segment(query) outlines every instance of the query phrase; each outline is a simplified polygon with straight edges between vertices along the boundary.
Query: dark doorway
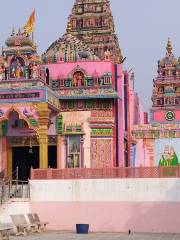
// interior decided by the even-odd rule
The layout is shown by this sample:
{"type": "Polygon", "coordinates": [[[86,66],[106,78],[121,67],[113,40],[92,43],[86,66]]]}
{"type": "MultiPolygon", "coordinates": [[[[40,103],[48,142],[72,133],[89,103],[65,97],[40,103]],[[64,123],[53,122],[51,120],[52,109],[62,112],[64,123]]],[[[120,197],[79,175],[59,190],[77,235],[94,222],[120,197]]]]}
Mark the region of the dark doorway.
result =
{"type": "Polygon", "coordinates": [[[12,150],[12,164],[13,170],[14,172],[17,166],[18,168],[18,175],[20,180],[28,180],[29,177],[30,179],[30,169],[31,167],[35,168],[39,168],[39,147],[37,146],[33,146],[32,149],[32,151],[28,151],[31,149],[28,147],[13,147],[12,150]]]}
{"type": "Polygon", "coordinates": [[[57,146],[48,146],[48,166],[52,168],[57,168],[57,146]]]}

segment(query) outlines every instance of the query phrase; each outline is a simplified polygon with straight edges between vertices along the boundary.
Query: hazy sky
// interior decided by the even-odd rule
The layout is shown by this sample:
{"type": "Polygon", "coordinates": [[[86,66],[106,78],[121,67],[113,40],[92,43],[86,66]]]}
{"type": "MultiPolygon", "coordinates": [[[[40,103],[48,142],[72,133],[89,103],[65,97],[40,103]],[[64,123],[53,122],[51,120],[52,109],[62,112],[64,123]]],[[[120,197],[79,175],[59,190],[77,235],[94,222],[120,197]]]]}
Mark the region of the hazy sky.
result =
{"type": "MultiPolygon", "coordinates": [[[[151,107],[152,79],[156,77],[157,61],[165,55],[165,48],[168,37],[171,37],[174,47],[174,53],[176,56],[180,56],[180,0],[110,0],[120,44],[123,54],[127,59],[124,65],[124,69],[131,69],[132,67],[135,74],[135,87],[140,96],[145,109],[146,111],[151,107]]],[[[0,24],[0,46],[4,45],[5,40],[10,35],[13,25],[16,29],[24,24],[34,8],[36,9],[36,26],[35,37],[39,53],[41,53],[46,50],[51,43],[58,38],[65,32],[68,15],[70,14],[74,0],[0,0],[1,5],[0,24]]]]}

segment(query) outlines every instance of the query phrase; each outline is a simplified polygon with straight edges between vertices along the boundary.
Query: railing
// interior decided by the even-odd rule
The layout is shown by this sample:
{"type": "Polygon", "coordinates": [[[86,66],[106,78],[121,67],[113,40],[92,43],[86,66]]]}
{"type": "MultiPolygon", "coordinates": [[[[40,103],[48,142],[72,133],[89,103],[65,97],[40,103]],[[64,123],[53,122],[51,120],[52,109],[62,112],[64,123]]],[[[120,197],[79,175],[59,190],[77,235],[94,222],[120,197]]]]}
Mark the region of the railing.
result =
{"type": "Polygon", "coordinates": [[[123,167],[117,168],[112,168],[90,169],[86,168],[80,169],[50,169],[52,168],[46,169],[31,169],[31,179],[33,180],[50,179],[86,179],[117,178],[179,178],[180,176],[180,166],[175,166],[177,167],[137,167],[133,168],[129,167],[127,168],[123,167]]]}
{"type": "Polygon", "coordinates": [[[0,186],[0,203],[1,205],[6,202],[10,199],[15,198],[29,198],[30,196],[29,182],[27,181],[23,181],[18,179],[18,167],[11,175],[7,176],[3,179],[1,179],[0,186]]]}

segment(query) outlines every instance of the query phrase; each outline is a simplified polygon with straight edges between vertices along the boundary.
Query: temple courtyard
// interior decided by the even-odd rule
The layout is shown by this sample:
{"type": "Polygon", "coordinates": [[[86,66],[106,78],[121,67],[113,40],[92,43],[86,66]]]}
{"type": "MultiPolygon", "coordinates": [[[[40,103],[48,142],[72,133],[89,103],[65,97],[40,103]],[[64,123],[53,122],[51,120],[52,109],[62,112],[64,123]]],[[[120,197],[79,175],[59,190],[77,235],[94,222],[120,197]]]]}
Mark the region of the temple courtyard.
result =
{"type": "Polygon", "coordinates": [[[150,233],[138,234],[131,234],[111,233],[97,233],[85,235],[81,235],[73,233],[52,232],[51,232],[47,232],[49,233],[44,233],[31,235],[24,237],[19,237],[21,236],[15,237],[10,237],[10,240],[50,240],[48,239],[55,240],[103,240],[179,240],[180,238],[180,234],[154,234],[150,233]]]}

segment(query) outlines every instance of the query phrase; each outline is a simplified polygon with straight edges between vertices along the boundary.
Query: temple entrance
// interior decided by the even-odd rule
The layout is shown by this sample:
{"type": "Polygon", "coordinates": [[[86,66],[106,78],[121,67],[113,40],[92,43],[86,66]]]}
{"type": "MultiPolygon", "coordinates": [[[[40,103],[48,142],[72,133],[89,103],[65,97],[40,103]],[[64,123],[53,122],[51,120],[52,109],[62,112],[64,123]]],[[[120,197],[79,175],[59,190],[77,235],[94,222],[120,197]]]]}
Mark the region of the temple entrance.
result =
{"type": "Polygon", "coordinates": [[[48,166],[52,168],[57,168],[57,146],[48,146],[48,166]]]}
{"type": "Polygon", "coordinates": [[[33,146],[31,150],[30,147],[26,146],[24,147],[13,147],[12,150],[12,165],[13,171],[15,171],[17,166],[19,170],[18,172],[18,176],[20,180],[28,180],[29,177],[30,179],[30,169],[31,167],[35,168],[39,168],[39,147],[37,146],[33,146]]]}

